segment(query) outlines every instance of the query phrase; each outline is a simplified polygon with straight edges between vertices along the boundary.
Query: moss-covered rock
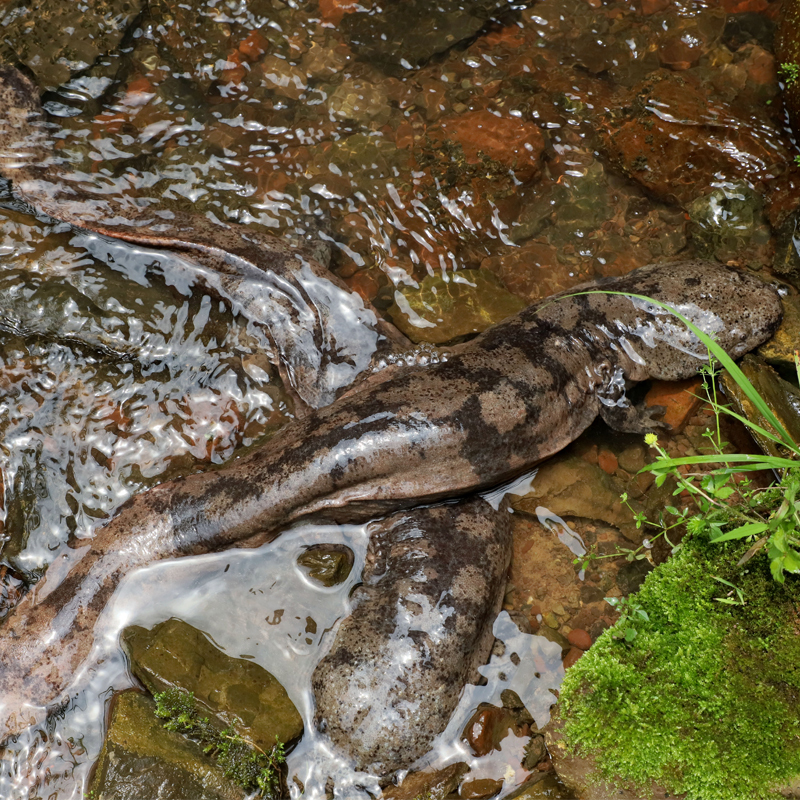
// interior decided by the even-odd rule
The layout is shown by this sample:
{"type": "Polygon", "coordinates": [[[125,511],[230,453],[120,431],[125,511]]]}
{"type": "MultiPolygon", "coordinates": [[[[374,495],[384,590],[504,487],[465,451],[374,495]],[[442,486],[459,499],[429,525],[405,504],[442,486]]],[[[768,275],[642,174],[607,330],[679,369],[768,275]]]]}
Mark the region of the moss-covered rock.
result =
{"type": "Polygon", "coordinates": [[[248,660],[234,658],[218,650],[202,632],[178,619],[171,619],[148,630],[134,625],[123,632],[123,641],[130,656],[133,672],[154,695],[177,687],[193,695],[200,714],[217,721],[215,726],[219,731],[232,726],[238,734],[263,750],[269,750],[277,739],[285,745],[294,741],[302,734],[303,724],[298,711],[277,679],[260,666],[248,660]]]}
{"type": "Polygon", "coordinates": [[[631,601],[646,612],[648,620],[634,614],[637,635],[627,643],[613,627],[567,672],[560,697],[560,724],[549,730],[549,743],[560,775],[583,797],[605,796],[597,783],[606,781],[636,798],[664,790],[672,796],[683,794],[696,800],[748,800],[781,796],[779,790],[797,780],[800,770],[800,580],[790,575],[782,586],[773,581],[765,558],[751,560],[744,569],[735,565],[749,543],[714,545],[693,540],[668,562],[654,571],[631,601]],[[714,576],[733,583],[744,593],[745,605],[730,605],[729,588],[714,576]]]}
{"type": "Polygon", "coordinates": [[[138,692],[129,691],[119,694],[114,701],[109,729],[86,796],[95,800],[141,800],[145,798],[158,798],[162,800],[243,800],[246,792],[224,777],[222,769],[204,754],[201,746],[179,734],[165,729],[155,714],[156,705],[151,698],[138,692]]]}

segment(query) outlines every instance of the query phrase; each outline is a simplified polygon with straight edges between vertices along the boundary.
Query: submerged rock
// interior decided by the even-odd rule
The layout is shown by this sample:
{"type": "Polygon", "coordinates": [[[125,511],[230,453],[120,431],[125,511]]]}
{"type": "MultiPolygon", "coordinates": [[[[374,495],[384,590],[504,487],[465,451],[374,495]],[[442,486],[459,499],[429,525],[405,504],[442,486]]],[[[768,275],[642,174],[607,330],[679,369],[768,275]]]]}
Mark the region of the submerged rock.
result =
{"type": "Polygon", "coordinates": [[[483,156],[513,172],[518,180],[524,183],[533,180],[539,172],[539,162],[545,147],[544,139],[540,129],[536,123],[515,118],[498,116],[488,111],[468,111],[463,114],[445,119],[426,133],[435,147],[448,140],[457,143],[462,149],[465,162],[474,165],[480,163],[483,156]]]}
{"type": "Polygon", "coordinates": [[[306,549],[297,559],[297,563],[304,571],[308,578],[326,587],[331,587],[343,583],[351,572],[354,562],[354,556],[352,551],[344,545],[315,545],[306,549]]]}
{"type": "Polygon", "coordinates": [[[264,750],[271,748],[277,739],[284,744],[297,740],[304,730],[301,717],[284,689],[270,673],[255,663],[223,653],[214,646],[203,633],[184,622],[173,618],[148,630],[138,626],[127,628],[123,633],[123,642],[130,655],[133,672],[153,694],[173,688],[179,688],[192,693],[201,712],[217,720],[219,731],[232,725],[239,734],[264,750]]]}
{"type": "Polygon", "coordinates": [[[659,71],[632,89],[630,94],[617,98],[619,105],[608,112],[600,130],[601,147],[614,165],[656,197],[688,208],[697,197],[722,182],[744,181],[755,186],[773,180],[785,167],[789,154],[780,131],[765,117],[758,118],[755,111],[746,118],[721,101],[710,101],[706,89],[687,74],[679,75],[659,71]]]}
{"type": "Polygon", "coordinates": [[[109,729],[86,797],[98,800],[139,800],[153,798],[160,800],[244,800],[245,792],[223,776],[222,770],[203,752],[202,746],[177,733],[165,729],[155,714],[156,704],[152,699],[136,691],[126,691],[116,696],[113,702],[109,729]]]}
{"type": "Polygon", "coordinates": [[[705,258],[714,257],[724,263],[744,257],[747,265],[760,266],[757,256],[757,248],[766,246],[770,238],[770,231],[763,213],[763,199],[744,181],[720,182],[709,192],[692,201],[687,208],[690,219],[689,230],[698,255],[705,258]]]}
{"type": "Polygon", "coordinates": [[[84,5],[65,3],[60,0],[15,0],[4,4],[0,14],[1,46],[10,55],[30,69],[42,91],[53,90],[65,83],[74,74],[88,69],[98,57],[116,49],[128,27],[140,13],[144,5],[144,0],[94,0],[84,5]]]}
{"type": "Polygon", "coordinates": [[[432,4],[424,0],[406,0],[402,2],[377,3],[367,2],[357,4],[352,12],[345,14],[340,24],[351,48],[362,58],[392,67],[408,68],[420,65],[434,55],[445,51],[459,42],[476,34],[492,16],[507,4],[501,0],[444,0],[432,4]]]}
{"type": "Polygon", "coordinates": [[[448,281],[438,274],[426,277],[417,288],[403,286],[395,291],[395,301],[387,313],[398,328],[414,342],[427,342],[433,344],[442,344],[480,332],[522,309],[526,304],[524,300],[508,292],[494,273],[486,270],[460,270],[448,275],[448,281]]]}

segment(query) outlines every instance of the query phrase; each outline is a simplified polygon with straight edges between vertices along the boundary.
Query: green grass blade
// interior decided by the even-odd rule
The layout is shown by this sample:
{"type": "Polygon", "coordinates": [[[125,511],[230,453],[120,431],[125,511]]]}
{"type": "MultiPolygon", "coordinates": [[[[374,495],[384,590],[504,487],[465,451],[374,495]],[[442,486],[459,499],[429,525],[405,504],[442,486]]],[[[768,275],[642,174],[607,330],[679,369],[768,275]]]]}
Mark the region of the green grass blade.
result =
{"type": "Polygon", "coordinates": [[[747,523],[730,531],[710,539],[710,543],[718,543],[732,540],[745,538],[749,536],[761,533],[768,529],[767,523],[747,523]]]}
{"type": "MultiPolygon", "coordinates": [[[[759,433],[775,443],[785,447],[786,443],[772,432],[768,431],[762,427],[742,416],[736,412],[724,406],[719,406],[714,409],[716,413],[724,413],[736,419],[752,430],[759,433]]],[[[791,448],[794,453],[800,454],[797,443],[791,448]]]]}
{"type": "Polygon", "coordinates": [[[757,469],[781,469],[797,467],[800,463],[796,460],[764,455],[736,454],[715,454],[713,455],[702,455],[660,460],[654,463],[646,465],[639,472],[660,470],[677,466],[702,464],[703,463],[736,463],[750,465],[757,469]]]}

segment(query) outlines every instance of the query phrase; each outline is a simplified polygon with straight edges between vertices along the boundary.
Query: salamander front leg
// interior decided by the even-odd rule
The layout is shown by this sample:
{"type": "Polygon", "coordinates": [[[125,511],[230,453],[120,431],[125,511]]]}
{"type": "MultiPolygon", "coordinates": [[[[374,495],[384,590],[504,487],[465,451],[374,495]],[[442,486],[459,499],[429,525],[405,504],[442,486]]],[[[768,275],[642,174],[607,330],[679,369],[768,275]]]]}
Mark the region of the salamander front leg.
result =
{"type": "Polygon", "coordinates": [[[667,430],[669,428],[668,424],[658,418],[662,416],[667,409],[663,406],[646,406],[642,404],[633,405],[624,393],[613,402],[605,398],[601,398],[600,416],[611,429],[621,432],[645,434],[651,432],[667,430]]]}

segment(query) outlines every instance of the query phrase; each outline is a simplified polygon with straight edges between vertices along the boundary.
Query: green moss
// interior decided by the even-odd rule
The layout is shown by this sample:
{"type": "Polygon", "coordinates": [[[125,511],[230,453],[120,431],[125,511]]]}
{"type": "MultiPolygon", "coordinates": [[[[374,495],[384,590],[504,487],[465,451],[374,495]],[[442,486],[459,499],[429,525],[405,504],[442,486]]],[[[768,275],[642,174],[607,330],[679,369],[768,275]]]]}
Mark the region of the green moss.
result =
{"type": "Polygon", "coordinates": [[[748,545],[706,545],[695,540],[650,575],[633,602],[646,612],[647,619],[629,613],[626,625],[635,625],[638,634],[627,643],[614,628],[606,632],[583,658],[567,672],[560,696],[567,746],[594,758],[604,779],[649,787],[654,780],[675,794],[686,793],[690,800],[748,800],[778,796],[775,790],[800,775],[800,579],[791,575],[782,586],[772,580],[766,557],[751,560],[744,571],[735,564],[748,545]],[[744,593],[744,606],[719,603],[730,589],[711,576],[731,582],[744,593]]]}
{"type": "Polygon", "coordinates": [[[164,721],[165,728],[185,735],[200,742],[204,747],[204,752],[215,757],[225,776],[249,792],[257,792],[259,796],[269,798],[278,796],[280,789],[280,769],[285,760],[283,746],[276,738],[276,745],[268,752],[264,752],[242,738],[232,727],[218,732],[207,717],[202,717],[198,712],[193,694],[179,689],[170,689],[154,695],[157,705],[155,714],[164,721]]]}

